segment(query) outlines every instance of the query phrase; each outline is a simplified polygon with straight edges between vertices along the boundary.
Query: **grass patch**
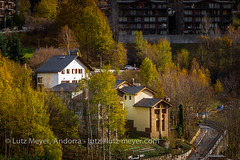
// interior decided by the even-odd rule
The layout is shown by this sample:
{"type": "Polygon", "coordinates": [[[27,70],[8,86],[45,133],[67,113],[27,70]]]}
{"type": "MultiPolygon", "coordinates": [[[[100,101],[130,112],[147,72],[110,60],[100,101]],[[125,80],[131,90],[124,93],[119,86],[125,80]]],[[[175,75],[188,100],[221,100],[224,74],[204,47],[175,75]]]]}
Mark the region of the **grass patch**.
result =
{"type": "Polygon", "coordinates": [[[236,29],[237,28],[240,26],[240,20],[237,15],[233,15],[233,25],[236,29]]]}
{"type": "Polygon", "coordinates": [[[160,140],[156,140],[154,141],[159,143],[145,143],[151,141],[152,139],[147,138],[143,138],[139,139],[127,139],[122,143],[116,144],[112,144],[112,154],[115,159],[128,159],[126,158],[130,156],[134,157],[138,157],[140,155],[144,155],[144,158],[158,157],[161,156],[168,154],[177,155],[182,154],[190,150],[192,146],[180,140],[175,139],[174,142],[173,140],[167,149],[165,144],[166,140],[162,139],[160,140]],[[130,142],[136,142],[134,143],[130,144],[132,143],[130,142]]]}
{"type": "Polygon", "coordinates": [[[31,58],[32,57],[34,52],[35,52],[35,48],[25,48],[23,49],[24,57],[27,58],[31,58]]]}

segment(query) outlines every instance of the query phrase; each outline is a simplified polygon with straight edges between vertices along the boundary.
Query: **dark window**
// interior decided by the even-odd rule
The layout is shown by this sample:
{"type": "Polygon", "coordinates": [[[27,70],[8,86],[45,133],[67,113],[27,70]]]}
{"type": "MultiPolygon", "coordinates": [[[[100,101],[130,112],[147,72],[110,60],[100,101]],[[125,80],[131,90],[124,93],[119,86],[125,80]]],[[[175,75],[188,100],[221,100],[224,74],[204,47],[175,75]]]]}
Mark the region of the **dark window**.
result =
{"type": "Polygon", "coordinates": [[[159,109],[156,109],[155,112],[155,114],[159,114],[159,109]]]}
{"type": "Polygon", "coordinates": [[[165,131],[165,114],[162,114],[162,131],[165,131]]]}
{"type": "Polygon", "coordinates": [[[162,113],[166,113],[166,109],[162,109],[162,113]]]}
{"type": "Polygon", "coordinates": [[[77,83],[77,80],[72,80],[72,83],[77,83]]]}
{"type": "Polygon", "coordinates": [[[68,70],[67,68],[67,74],[71,73],[70,72],[69,68],[68,70]]]}
{"type": "Polygon", "coordinates": [[[131,96],[129,96],[129,100],[131,100],[131,96]]]}
{"type": "Polygon", "coordinates": [[[159,131],[160,129],[160,123],[159,122],[161,121],[157,120],[156,121],[156,130],[159,131]]]}
{"type": "Polygon", "coordinates": [[[42,83],[42,79],[44,79],[42,77],[38,77],[38,80],[37,78],[38,83],[42,83]]]}
{"type": "Polygon", "coordinates": [[[63,71],[60,73],[65,74],[65,70],[61,70],[63,71]]]}
{"type": "Polygon", "coordinates": [[[125,96],[125,101],[127,98],[127,96],[125,96]]]}
{"type": "Polygon", "coordinates": [[[70,83],[70,81],[61,81],[61,83],[70,83]]]}
{"type": "Polygon", "coordinates": [[[78,69],[78,73],[81,74],[82,74],[82,69],[78,69]]]}

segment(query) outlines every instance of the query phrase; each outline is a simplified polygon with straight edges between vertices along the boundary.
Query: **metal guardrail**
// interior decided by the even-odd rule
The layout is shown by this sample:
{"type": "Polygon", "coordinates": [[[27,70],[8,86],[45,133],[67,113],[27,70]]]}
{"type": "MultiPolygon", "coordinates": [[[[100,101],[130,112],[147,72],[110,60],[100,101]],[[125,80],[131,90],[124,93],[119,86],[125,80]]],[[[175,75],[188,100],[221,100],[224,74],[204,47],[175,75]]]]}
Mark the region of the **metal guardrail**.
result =
{"type": "Polygon", "coordinates": [[[204,151],[200,156],[201,160],[207,160],[210,154],[214,153],[213,152],[222,140],[223,139],[227,132],[226,127],[222,124],[218,122],[208,120],[204,120],[203,126],[204,125],[208,126],[218,131],[219,132],[217,136],[214,139],[212,143],[211,142],[207,149],[207,150],[204,151]]]}

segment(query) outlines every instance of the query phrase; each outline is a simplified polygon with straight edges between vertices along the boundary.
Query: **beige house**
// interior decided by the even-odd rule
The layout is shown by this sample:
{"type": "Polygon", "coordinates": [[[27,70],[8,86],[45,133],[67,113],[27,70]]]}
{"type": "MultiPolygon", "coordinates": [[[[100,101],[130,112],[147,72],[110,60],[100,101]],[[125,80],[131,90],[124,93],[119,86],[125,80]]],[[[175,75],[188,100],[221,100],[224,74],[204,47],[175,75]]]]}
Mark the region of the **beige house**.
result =
{"type": "Polygon", "coordinates": [[[171,103],[166,100],[162,99],[154,98],[154,95],[156,92],[147,87],[141,86],[135,86],[129,82],[124,80],[116,80],[116,87],[119,92],[119,96],[123,98],[124,103],[124,107],[126,107],[127,111],[127,126],[130,132],[134,132],[140,135],[145,136],[152,138],[168,137],[169,129],[169,108],[172,106],[171,103]]]}

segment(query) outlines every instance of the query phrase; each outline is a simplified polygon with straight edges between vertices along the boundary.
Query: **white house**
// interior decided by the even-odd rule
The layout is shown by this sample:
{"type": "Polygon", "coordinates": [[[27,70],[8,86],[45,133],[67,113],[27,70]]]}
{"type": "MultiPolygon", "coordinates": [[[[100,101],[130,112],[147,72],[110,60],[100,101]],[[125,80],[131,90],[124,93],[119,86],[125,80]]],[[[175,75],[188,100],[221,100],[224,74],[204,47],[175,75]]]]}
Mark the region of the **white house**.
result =
{"type": "Polygon", "coordinates": [[[78,83],[82,78],[83,80],[86,76],[86,69],[90,70],[88,71],[93,71],[93,69],[82,60],[79,56],[75,55],[55,55],[57,56],[53,56],[47,61],[39,68],[35,71],[37,74],[37,85],[43,85],[47,88],[51,88],[59,84],[64,83],[78,83]]]}

